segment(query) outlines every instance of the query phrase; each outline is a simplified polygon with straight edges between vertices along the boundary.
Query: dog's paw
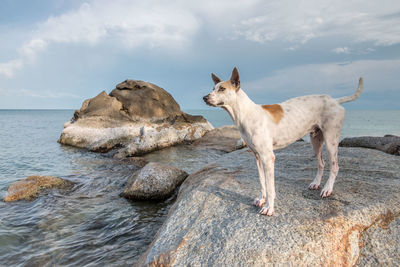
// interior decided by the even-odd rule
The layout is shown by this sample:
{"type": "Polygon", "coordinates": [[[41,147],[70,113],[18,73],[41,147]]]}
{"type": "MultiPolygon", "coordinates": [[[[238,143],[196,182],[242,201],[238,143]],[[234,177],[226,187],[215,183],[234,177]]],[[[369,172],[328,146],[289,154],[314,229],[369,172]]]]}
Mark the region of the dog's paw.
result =
{"type": "Polygon", "coordinates": [[[265,198],[258,199],[260,198],[255,198],[253,202],[253,205],[257,207],[261,207],[264,206],[265,202],[265,198]]]}
{"type": "Polygon", "coordinates": [[[313,190],[317,190],[319,188],[319,184],[318,184],[314,182],[312,182],[308,187],[308,189],[313,190]]]}
{"type": "Polygon", "coordinates": [[[259,213],[262,215],[272,216],[274,213],[274,209],[272,208],[267,207],[263,207],[260,211],[259,213]]]}
{"type": "Polygon", "coordinates": [[[324,198],[329,197],[332,193],[333,190],[330,188],[328,188],[324,187],[321,192],[320,195],[323,199],[324,198]]]}

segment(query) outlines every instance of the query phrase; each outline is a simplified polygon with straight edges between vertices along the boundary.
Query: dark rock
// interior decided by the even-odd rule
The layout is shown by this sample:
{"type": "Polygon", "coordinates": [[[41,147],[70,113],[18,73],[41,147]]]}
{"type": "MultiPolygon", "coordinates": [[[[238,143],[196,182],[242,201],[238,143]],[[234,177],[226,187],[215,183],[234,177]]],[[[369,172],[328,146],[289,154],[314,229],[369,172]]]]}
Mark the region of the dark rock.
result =
{"type": "Polygon", "coordinates": [[[400,137],[392,135],[386,135],[383,137],[373,137],[369,136],[359,137],[345,138],[340,142],[339,146],[344,147],[361,147],[375,149],[382,151],[386,153],[399,156],[400,154],[400,137]]]}
{"type": "Polygon", "coordinates": [[[124,163],[125,162],[129,164],[132,164],[136,166],[141,168],[145,166],[149,161],[148,161],[143,157],[128,157],[124,159],[124,163]]]}
{"type": "Polygon", "coordinates": [[[122,195],[126,198],[136,200],[162,200],[171,196],[175,190],[184,180],[188,175],[187,173],[177,168],[159,163],[150,162],[141,169],[135,172],[129,179],[122,195]]]}
{"type": "Polygon", "coordinates": [[[62,189],[69,189],[73,187],[73,183],[67,180],[51,176],[30,176],[25,179],[12,183],[8,188],[6,197],[4,199],[5,202],[11,202],[21,200],[26,200],[30,201],[36,198],[47,189],[53,189],[51,188],[62,189]]]}

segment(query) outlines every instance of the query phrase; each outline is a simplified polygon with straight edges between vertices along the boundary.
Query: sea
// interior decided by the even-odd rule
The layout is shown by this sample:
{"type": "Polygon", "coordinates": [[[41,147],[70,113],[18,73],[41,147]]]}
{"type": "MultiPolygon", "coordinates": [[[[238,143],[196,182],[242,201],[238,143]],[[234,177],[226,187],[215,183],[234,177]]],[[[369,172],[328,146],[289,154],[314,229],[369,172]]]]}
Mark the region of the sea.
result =
{"type": "MultiPolygon", "coordinates": [[[[175,196],[163,202],[138,202],[125,200],[120,195],[127,180],[138,167],[122,160],[114,159],[108,154],[95,153],[82,149],[61,145],[57,141],[65,124],[73,115],[74,110],[0,110],[0,200],[5,197],[8,186],[12,183],[31,175],[52,175],[76,182],[75,188],[67,192],[53,190],[31,202],[23,201],[11,203],[0,202],[0,266],[122,266],[134,264],[150,243],[166,217],[170,206],[175,202],[175,196]]],[[[340,138],[358,136],[382,136],[386,134],[400,135],[400,110],[348,110],[340,138]]],[[[233,124],[226,111],[213,109],[201,110],[184,110],[192,115],[202,115],[216,127],[233,124]]],[[[195,154],[188,152],[185,154],[174,154],[173,162],[183,164],[193,157],[193,162],[197,162],[195,154]]],[[[163,160],[168,162],[167,157],[171,157],[172,153],[164,153],[163,160]]],[[[191,166],[191,171],[200,168],[200,164],[191,166]]]]}

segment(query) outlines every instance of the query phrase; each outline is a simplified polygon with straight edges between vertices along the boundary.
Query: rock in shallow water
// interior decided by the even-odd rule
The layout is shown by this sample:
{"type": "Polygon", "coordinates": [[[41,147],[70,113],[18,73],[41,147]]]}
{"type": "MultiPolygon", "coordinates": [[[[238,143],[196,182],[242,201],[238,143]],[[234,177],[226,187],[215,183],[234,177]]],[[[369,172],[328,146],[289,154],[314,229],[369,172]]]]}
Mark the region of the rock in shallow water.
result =
{"type": "Polygon", "coordinates": [[[32,200],[39,196],[39,194],[43,193],[45,189],[50,189],[54,188],[59,189],[67,189],[72,188],[74,183],[63,179],[51,176],[30,176],[25,179],[12,183],[8,188],[6,197],[4,199],[5,202],[11,202],[21,200],[32,200]]]}
{"type": "MultiPolygon", "coordinates": [[[[245,149],[226,154],[214,163],[189,176],[181,186],[177,200],[170,210],[168,217],[146,252],[139,260],[137,266],[263,266],[267,265],[334,266],[352,266],[358,262],[363,262],[362,245],[360,241],[366,229],[372,226],[380,227],[383,223],[389,223],[400,215],[400,158],[372,150],[356,148],[339,148],[339,161],[340,171],[331,198],[323,199],[319,196],[320,190],[311,191],[306,188],[317,173],[317,163],[309,143],[299,142],[276,152],[276,216],[268,217],[257,214],[260,209],[252,206],[252,201],[259,193],[260,188],[256,164],[253,154],[245,149]]],[[[391,232],[387,231],[382,234],[391,240],[396,240],[391,232]]],[[[397,242],[393,251],[399,251],[400,247],[397,242]]],[[[398,265],[395,257],[389,264],[398,265]]],[[[371,242],[371,238],[365,238],[366,242],[371,242]]],[[[328,173],[324,175],[326,181],[328,173]]]]}
{"type": "Polygon", "coordinates": [[[228,125],[230,126],[225,126],[214,129],[208,132],[201,138],[193,142],[193,146],[206,149],[212,149],[219,150],[225,152],[231,152],[244,147],[245,144],[241,138],[240,133],[237,129],[237,127],[233,125],[228,125]]]}
{"type": "Polygon", "coordinates": [[[108,96],[104,91],[95,97],[84,101],[80,110],[76,111],[71,121],[66,123],[63,131],[58,141],[63,144],[84,148],[99,152],[105,152],[115,148],[121,148],[116,157],[139,155],[184,142],[190,142],[199,138],[214,127],[201,116],[192,116],[181,111],[179,106],[170,94],[163,89],[153,84],[141,81],[127,80],[119,84],[108,96]]]}
{"type": "Polygon", "coordinates": [[[389,154],[400,156],[400,137],[391,135],[386,135],[383,137],[373,137],[369,136],[357,137],[345,138],[340,142],[339,146],[346,147],[361,147],[375,149],[382,151],[389,154]]]}
{"type": "Polygon", "coordinates": [[[141,169],[135,172],[128,180],[124,192],[121,194],[126,198],[136,200],[160,200],[165,199],[171,196],[175,190],[184,180],[188,175],[187,173],[174,167],[159,163],[150,162],[141,169]]]}

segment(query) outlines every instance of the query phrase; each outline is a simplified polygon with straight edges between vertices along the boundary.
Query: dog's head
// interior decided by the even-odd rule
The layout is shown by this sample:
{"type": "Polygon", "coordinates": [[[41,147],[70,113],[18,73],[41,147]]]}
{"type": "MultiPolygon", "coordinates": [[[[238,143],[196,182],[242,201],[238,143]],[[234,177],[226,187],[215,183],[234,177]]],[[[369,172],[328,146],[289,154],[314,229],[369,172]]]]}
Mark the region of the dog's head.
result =
{"type": "Polygon", "coordinates": [[[235,102],[236,98],[236,94],[240,88],[240,79],[238,69],[235,67],[232,72],[231,78],[227,81],[223,81],[217,76],[213,72],[211,75],[215,85],[212,92],[207,95],[203,97],[203,99],[207,105],[213,106],[218,107],[216,106],[221,106],[230,105],[235,102]]]}

